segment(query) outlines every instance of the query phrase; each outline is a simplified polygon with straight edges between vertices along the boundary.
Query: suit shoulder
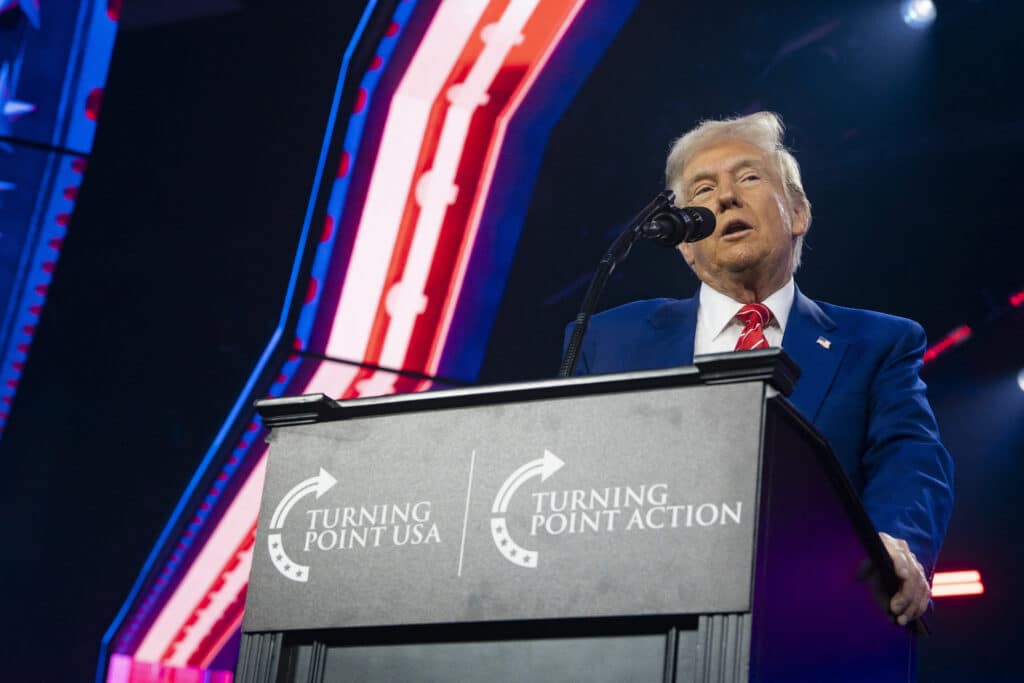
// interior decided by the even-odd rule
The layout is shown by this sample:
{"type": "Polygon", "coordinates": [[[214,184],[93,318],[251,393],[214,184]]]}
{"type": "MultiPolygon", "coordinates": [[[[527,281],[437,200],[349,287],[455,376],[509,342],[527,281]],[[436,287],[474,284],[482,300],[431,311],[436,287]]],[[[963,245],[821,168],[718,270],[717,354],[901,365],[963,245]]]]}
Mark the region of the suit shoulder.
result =
{"type": "MultiPolygon", "coordinates": [[[[640,343],[651,334],[655,333],[658,321],[663,317],[670,316],[685,300],[666,298],[651,299],[635,301],[609,309],[596,314],[591,318],[587,338],[589,346],[600,340],[614,339],[623,344],[640,343]]],[[[566,327],[566,339],[571,333],[574,325],[571,321],[566,327]]]]}
{"type": "Polygon", "coordinates": [[[921,325],[915,321],[907,318],[871,310],[840,306],[820,301],[816,301],[819,307],[842,328],[854,330],[875,336],[890,336],[900,337],[908,335],[924,337],[924,331],[921,325]]]}
{"type": "Polygon", "coordinates": [[[646,320],[657,313],[663,307],[677,302],[679,300],[668,298],[655,298],[630,302],[601,312],[595,315],[592,320],[594,323],[612,325],[646,320]]]}

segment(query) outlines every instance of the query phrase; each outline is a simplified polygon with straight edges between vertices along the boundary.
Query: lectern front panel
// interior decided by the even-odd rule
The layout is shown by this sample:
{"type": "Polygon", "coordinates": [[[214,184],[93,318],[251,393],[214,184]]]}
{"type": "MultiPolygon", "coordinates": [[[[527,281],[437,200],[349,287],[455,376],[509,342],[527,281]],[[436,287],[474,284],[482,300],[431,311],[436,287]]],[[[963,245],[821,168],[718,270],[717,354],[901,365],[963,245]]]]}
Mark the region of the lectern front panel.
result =
{"type": "Polygon", "coordinates": [[[752,554],[765,387],[761,382],[614,393],[385,415],[281,428],[273,432],[244,624],[245,632],[397,625],[639,615],[747,612],[751,606],[752,554]]]}

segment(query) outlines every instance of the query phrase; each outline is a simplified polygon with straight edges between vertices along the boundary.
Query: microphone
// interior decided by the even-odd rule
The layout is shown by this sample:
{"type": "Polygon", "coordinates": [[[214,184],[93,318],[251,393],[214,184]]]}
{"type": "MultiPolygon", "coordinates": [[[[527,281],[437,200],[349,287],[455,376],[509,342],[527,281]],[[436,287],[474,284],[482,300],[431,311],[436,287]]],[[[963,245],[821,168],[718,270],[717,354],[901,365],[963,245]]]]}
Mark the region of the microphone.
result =
{"type": "Polygon", "coordinates": [[[632,219],[629,225],[615,240],[602,258],[586,292],[567,347],[559,373],[559,377],[569,377],[575,374],[583,339],[599,298],[615,267],[627,257],[634,243],[641,238],[653,239],[663,245],[674,246],[683,241],[693,242],[706,238],[714,232],[715,218],[711,211],[702,207],[691,207],[679,208],[674,205],[674,192],[666,189],[660,193],[632,219]]]}
{"type": "Polygon", "coordinates": [[[684,241],[690,243],[701,240],[711,235],[714,231],[716,223],[713,212],[703,207],[685,207],[681,208],[668,204],[655,213],[647,223],[641,229],[643,236],[648,239],[652,239],[663,246],[674,247],[684,241]]]}

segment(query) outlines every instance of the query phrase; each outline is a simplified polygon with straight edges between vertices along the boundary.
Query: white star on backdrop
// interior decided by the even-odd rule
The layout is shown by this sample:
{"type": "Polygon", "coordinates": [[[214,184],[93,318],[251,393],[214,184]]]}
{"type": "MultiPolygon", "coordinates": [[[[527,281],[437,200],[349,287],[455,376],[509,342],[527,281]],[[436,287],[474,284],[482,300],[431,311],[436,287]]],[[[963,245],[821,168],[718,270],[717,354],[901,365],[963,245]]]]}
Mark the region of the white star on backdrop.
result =
{"type": "MultiPolygon", "coordinates": [[[[36,105],[14,99],[9,86],[10,63],[5,63],[0,68],[0,136],[11,136],[12,130],[12,122],[23,115],[35,111],[36,105]]],[[[9,144],[0,141],[0,148],[10,153],[12,150],[9,144]]]]}

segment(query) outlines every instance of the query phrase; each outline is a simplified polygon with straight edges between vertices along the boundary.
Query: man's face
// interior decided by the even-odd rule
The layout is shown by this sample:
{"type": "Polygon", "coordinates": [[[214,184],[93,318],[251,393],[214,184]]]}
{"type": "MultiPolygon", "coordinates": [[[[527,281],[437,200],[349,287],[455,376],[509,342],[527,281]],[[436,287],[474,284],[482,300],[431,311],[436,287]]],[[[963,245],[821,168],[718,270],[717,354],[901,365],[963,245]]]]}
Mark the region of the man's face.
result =
{"type": "Polygon", "coordinates": [[[702,206],[714,211],[717,226],[711,236],[697,243],[679,245],[682,253],[699,278],[721,291],[729,291],[723,283],[739,281],[756,282],[761,286],[776,288],[786,283],[791,273],[795,237],[806,233],[807,217],[803,208],[792,206],[786,196],[775,166],[758,146],[742,140],[726,139],[711,144],[699,150],[683,168],[681,191],[676,199],[677,205],[702,206]]]}

